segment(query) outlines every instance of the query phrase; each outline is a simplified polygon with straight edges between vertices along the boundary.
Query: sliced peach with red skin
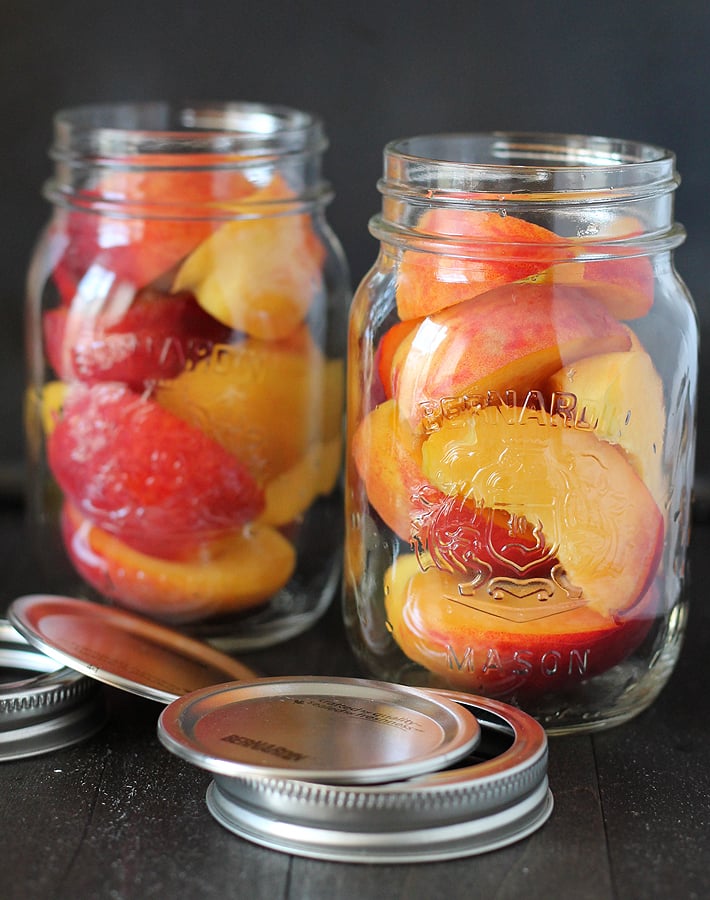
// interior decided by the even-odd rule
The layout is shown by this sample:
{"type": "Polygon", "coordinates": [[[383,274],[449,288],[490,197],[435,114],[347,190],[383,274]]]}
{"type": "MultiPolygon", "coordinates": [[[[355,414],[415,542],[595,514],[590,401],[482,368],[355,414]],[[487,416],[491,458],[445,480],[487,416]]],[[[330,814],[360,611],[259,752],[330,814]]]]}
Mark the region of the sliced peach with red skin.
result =
{"type": "Polygon", "coordinates": [[[394,388],[392,382],[392,370],[394,358],[397,350],[404,339],[419,326],[421,319],[411,319],[396,323],[387,330],[379,341],[375,355],[375,361],[377,370],[385,399],[390,399],[394,393],[394,388]]]}
{"type": "Polygon", "coordinates": [[[547,573],[556,561],[542,534],[522,516],[511,517],[505,509],[494,510],[480,503],[463,501],[441,490],[424,472],[422,466],[422,438],[414,434],[398,416],[395,404],[391,399],[370,412],[355,431],[351,447],[354,466],[363,483],[367,499],[386,524],[403,540],[414,542],[421,557],[431,560],[454,571],[474,573],[488,569],[498,575],[520,576],[547,573]]]}
{"type": "Polygon", "coordinates": [[[245,466],[206,434],[175,416],[147,397],[133,393],[123,385],[113,383],[90,385],[73,383],[64,397],[62,414],[47,439],[47,457],[52,474],[65,495],[89,520],[144,554],[176,558],[208,538],[231,531],[256,517],[264,507],[263,493],[245,466]]]}
{"type": "Polygon", "coordinates": [[[362,482],[369,501],[389,528],[407,542],[412,536],[412,521],[421,509],[419,497],[427,484],[421,469],[421,453],[422,437],[411,431],[406,422],[400,420],[395,402],[389,399],[367,414],[354,431],[351,443],[351,453],[355,468],[362,482]]]}
{"type": "Polygon", "coordinates": [[[227,341],[231,333],[228,328],[207,314],[188,293],[174,295],[151,288],[146,288],[133,295],[110,294],[106,299],[97,295],[85,309],[81,303],[59,307],[46,311],[43,316],[43,327],[47,357],[54,371],[66,380],[76,379],[89,383],[104,381],[124,382],[136,390],[142,390],[146,382],[176,376],[190,363],[208,354],[213,346],[227,341]]]}
{"type": "Polygon", "coordinates": [[[294,547],[277,531],[264,525],[251,525],[211,542],[205,542],[193,551],[192,555],[179,560],[166,560],[138,552],[105,531],[93,525],[68,502],[62,510],[62,534],[67,552],[78,573],[101,594],[128,608],[159,620],[179,624],[250,609],[263,603],[287,583],[296,567],[294,547]]]}
{"type": "Polygon", "coordinates": [[[423,213],[416,230],[435,238],[443,236],[452,239],[448,253],[433,253],[407,249],[403,255],[397,274],[396,298],[398,314],[402,320],[426,316],[474,297],[500,285],[527,279],[545,270],[553,261],[571,256],[568,244],[550,230],[514,216],[479,210],[449,209],[430,209],[423,213]]]}
{"type": "Polygon", "coordinates": [[[514,391],[523,395],[530,390],[540,390],[549,376],[564,366],[591,354],[625,350],[630,347],[630,338],[622,324],[609,314],[604,305],[579,288],[529,282],[504,286],[425,318],[417,329],[404,339],[395,354],[392,377],[401,414],[414,430],[419,427],[428,406],[463,396],[481,393],[514,391]]]}
{"type": "Polygon", "coordinates": [[[422,469],[426,478],[440,491],[511,513],[539,526],[554,554],[586,605],[603,616],[615,615],[633,607],[648,588],[658,568],[664,537],[664,521],[656,502],[621,450],[597,437],[592,431],[559,424],[542,412],[533,412],[518,408],[487,408],[463,413],[431,434],[422,446],[422,469]]]}
{"type": "Polygon", "coordinates": [[[289,212],[285,204],[294,195],[280,176],[249,198],[242,211],[248,214],[223,224],[186,259],[177,272],[172,287],[174,291],[191,291],[209,314],[229,327],[263,340],[282,340],[302,323],[316,297],[323,289],[322,267],[325,256],[324,246],[314,230],[311,218],[306,214],[289,212]],[[267,214],[248,216],[250,203],[258,213],[260,204],[267,214]]]}
{"type": "Polygon", "coordinates": [[[214,226],[205,212],[213,204],[223,208],[255,192],[255,188],[237,168],[225,167],[225,156],[215,159],[220,167],[210,171],[208,158],[182,154],[178,159],[167,156],[152,158],[149,163],[154,169],[145,170],[146,158],[141,158],[138,169],[130,169],[131,159],[127,157],[125,169],[116,168],[104,174],[96,188],[87,196],[87,204],[94,204],[90,211],[62,211],[55,219],[51,228],[51,237],[59,257],[53,275],[63,303],[71,303],[85,278],[110,279],[114,291],[120,286],[136,290],[151,284],[170,271],[214,231],[214,226]]]}
{"type": "Polygon", "coordinates": [[[385,575],[385,602],[387,618],[394,639],[405,655],[434,674],[439,684],[488,696],[503,698],[518,696],[525,698],[561,690],[606,671],[627,658],[641,643],[649,631],[658,612],[658,591],[652,586],[633,608],[625,613],[606,615],[595,609],[583,606],[528,621],[514,621],[487,611],[494,604],[485,587],[464,596],[460,590],[461,582],[455,575],[434,569],[423,572],[413,554],[398,558],[385,575]]]}
{"type": "Polygon", "coordinates": [[[621,320],[630,320],[642,317],[648,313],[654,301],[655,276],[651,259],[635,248],[619,244],[620,240],[636,238],[643,233],[642,225],[636,218],[628,216],[617,219],[592,241],[581,238],[574,241],[575,254],[581,258],[574,262],[555,264],[540,277],[562,284],[571,284],[583,287],[603,303],[615,317],[621,320]],[[606,250],[610,255],[609,259],[602,256],[606,250]],[[596,253],[600,258],[588,258],[596,253]]]}

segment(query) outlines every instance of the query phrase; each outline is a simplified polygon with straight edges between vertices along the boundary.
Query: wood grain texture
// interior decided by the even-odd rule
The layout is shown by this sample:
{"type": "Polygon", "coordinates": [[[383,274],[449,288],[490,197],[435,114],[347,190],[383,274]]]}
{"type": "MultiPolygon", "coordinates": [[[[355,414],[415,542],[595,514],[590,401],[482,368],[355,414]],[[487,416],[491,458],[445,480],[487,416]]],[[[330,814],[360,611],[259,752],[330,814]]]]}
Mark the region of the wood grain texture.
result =
{"type": "MultiPolygon", "coordinates": [[[[649,711],[628,724],[596,735],[553,738],[550,743],[549,777],[555,800],[553,816],[537,833],[515,845],[477,857],[418,865],[364,865],[329,863],[290,856],[250,844],[231,834],[211,817],[203,800],[210,777],[164,751],[155,735],[161,705],[106,687],[110,716],[104,730],[83,744],[36,758],[0,764],[0,843],[6,863],[2,900],[123,900],[244,897],[250,900],[311,898],[377,900],[486,897],[501,900],[573,897],[577,900],[608,900],[673,897],[682,900],[710,896],[710,767],[707,762],[710,719],[705,713],[710,685],[705,663],[710,642],[710,616],[704,608],[702,586],[710,573],[710,527],[696,528],[692,556],[691,623],[680,662],[667,688],[649,711]]],[[[337,602],[312,631],[281,646],[250,655],[249,660],[264,675],[320,673],[347,675],[360,674],[345,642],[337,602]]],[[[19,509],[0,509],[0,560],[7,599],[35,589],[31,575],[23,566],[21,516],[19,509]]]]}

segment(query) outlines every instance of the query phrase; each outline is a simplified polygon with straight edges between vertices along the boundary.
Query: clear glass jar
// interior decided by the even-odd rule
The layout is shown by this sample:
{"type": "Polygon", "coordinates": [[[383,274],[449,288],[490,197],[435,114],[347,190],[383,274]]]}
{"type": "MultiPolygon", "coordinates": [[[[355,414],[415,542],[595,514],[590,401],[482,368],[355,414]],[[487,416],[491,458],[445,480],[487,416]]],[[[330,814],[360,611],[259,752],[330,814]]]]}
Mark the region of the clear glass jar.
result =
{"type": "Polygon", "coordinates": [[[654,146],[595,137],[523,134],[456,134],[414,137],[387,145],[381,214],[372,219],[371,231],[382,243],[376,264],[360,285],[352,304],[348,356],[348,425],[344,615],[353,647],[369,671],[378,677],[413,684],[461,689],[521,706],[552,732],[598,729],[626,720],[648,706],[665,684],[679,653],[686,615],[684,587],[694,456],[698,337],[694,304],[674,268],[672,255],[685,233],[673,220],[673,193],[678,183],[673,154],[654,146]]]}
{"type": "Polygon", "coordinates": [[[298,110],[242,103],[208,104],[179,108],[158,103],[87,106],[58,113],[54,124],[54,174],[44,189],[54,211],[33,255],[28,279],[27,348],[29,375],[26,410],[30,511],[39,562],[53,591],[105,600],[193,632],[226,649],[242,650],[271,644],[304,630],[325,610],[339,581],[342,540],[341,466],[344,395],[344,327],[349,299],[349,279],[343,253],[323,214],[332,194],[320,171],[326,141],[320,120],[298,110]]]}

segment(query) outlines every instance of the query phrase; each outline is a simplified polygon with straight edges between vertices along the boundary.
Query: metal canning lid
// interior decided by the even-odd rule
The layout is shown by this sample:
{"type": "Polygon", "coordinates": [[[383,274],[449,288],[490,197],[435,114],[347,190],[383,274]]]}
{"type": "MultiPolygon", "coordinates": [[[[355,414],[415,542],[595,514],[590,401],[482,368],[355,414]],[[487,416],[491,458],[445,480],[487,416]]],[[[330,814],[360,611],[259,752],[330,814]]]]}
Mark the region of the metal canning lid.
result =
{"type": "Polygon", "coordinates": [[[291,778],[336,784],[364,784],[404,779],[450,765],[474,749],[481,735],[476,717],[452,700],[412,688],[362,679],[313,677],[282,677],[201,690],[175,701],[162,712],[158,725],[158,737],[169,750],[203,769],[233,778],[281,779],[291,778]]]}
{"type": "Polygon", "coordinates": [[[205,686],[237,680],[253,680],[256,676],[251,669],[208,645],[138,615],[123,610],[69,597],[38,594],[20,597],[11,603],[8,612],[9,620],[27,641],[61,663],[107,684],[166,704],[185,694],[205,686]]]}
{"type": "Polygon", "coordinates": [[[56,662],[33,647],[4,619],[0,619],[0,761],[8,761],[38,755],[75,744],[97,732],[106,722],[106,710],[98,685],[70,668],[59,666],[56,662]]]}
{"type": "Polygon", "coordinates": [[[547,738],[541,726],[525,713],[498,702],[464,694],[431,691],[432,696],[453,700],[477,716],[483,733],[477,750],[455,766],[405,781],[373,786],[345,786],[318,784],[302,780],[261,777],[232,778],[217,773],[207,791],[207,807],[215,819],[233,833],[262,846],[300,856],[326,860],[361,863],[407,863],[435,861],[475,855],[514,843],[539,829],[552,813],[553,801],[547,778],[547,738]]]}

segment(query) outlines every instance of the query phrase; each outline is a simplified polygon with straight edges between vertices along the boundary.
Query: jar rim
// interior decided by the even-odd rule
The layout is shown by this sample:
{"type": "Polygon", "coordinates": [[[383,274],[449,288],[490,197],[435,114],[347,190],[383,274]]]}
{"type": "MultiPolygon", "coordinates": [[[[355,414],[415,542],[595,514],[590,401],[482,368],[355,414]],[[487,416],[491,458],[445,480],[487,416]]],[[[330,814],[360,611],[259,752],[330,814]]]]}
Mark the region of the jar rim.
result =
{"type": "Polygon", "coordinates": [[[287,106],[241,101],[188,101],[174,104],[167,101],[140,101],[87,104],[58,110],[53,118],[54,134],[49,156],[59,161],[83,158],[115,160],[128,157],[170,154],[237,154],[251,158],[290,153],[322,153],[327,145],[322,120],[315,114],[287,106]]]}
{"type": "Polygon", "coordinates": [[[423,192],[426,198],[447,201],[485,199],[492,193],[499,199],[559,200],[566,193],[572,200],[583,194],[588,197],[621,193],[646,196],[650,193],[665,193],[679,184],[673,152],[652,143],[590,135],[543,132],[447,132],[401,138],[386,144],[384,176],[377,185],[386,196],[412,197],[423,192]]]}

